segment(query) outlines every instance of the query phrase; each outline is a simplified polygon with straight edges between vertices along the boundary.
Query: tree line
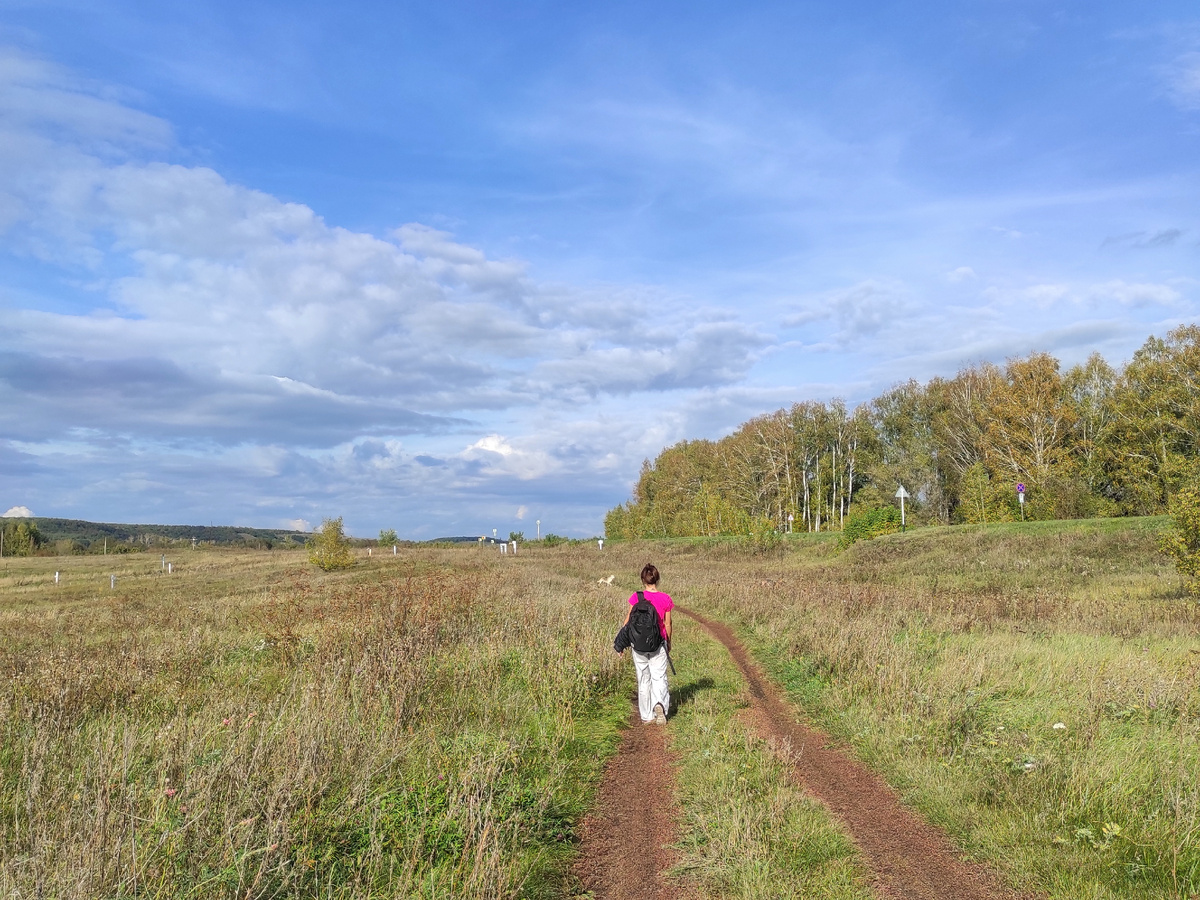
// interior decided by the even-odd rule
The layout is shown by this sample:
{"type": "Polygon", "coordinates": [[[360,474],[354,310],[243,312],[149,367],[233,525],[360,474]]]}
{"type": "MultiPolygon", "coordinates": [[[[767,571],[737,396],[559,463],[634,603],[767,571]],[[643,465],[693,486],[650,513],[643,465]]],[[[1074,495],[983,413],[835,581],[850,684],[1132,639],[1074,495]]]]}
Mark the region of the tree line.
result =
{"type": "Polygon", "coordinates": [[[1189,324],[1148,340],[1120,370],[1098,354],[1065,370],[1056,358],[1042,351],[998,365],[986,362],[964,368],[951,378],[904,382],[851,410],[844,401],[806,401],[751,419],[722,440],[684,440],[645,462],[631,499],[606,514],[606,535],[615,538],[739,534],[772,530],[840,531],[850,513],[890,505],[900,484],[908,490],[911,521],[917,524],[1006,521],[1021,517],[1016,485],[1025,485],[1024,516],[1036,519],[1159,514],[1181,485],[1200,474],[1200,327],[1189,324]]]}

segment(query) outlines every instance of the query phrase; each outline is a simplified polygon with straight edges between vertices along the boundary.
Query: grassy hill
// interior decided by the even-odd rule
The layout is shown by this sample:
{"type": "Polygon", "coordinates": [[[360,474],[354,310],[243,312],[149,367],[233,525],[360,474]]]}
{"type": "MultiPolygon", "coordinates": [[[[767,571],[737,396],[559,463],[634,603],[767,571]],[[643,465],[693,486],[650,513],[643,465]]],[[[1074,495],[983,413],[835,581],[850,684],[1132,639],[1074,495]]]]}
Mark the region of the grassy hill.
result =
{"type": "Polygon", "coordinates": [[[35,525],[45,540],[58,548],[83,552],[94,551],[107,541],[109,552],[118,552],[164,546],[190,545],[194,541],[198,544],[266,549],[274,547],[302,546],[309,536],[302,532],[279,529],[262,529],[234,526],[165,525],[98,523],[71,519],[37,517],[26,520],[35,525]]]}

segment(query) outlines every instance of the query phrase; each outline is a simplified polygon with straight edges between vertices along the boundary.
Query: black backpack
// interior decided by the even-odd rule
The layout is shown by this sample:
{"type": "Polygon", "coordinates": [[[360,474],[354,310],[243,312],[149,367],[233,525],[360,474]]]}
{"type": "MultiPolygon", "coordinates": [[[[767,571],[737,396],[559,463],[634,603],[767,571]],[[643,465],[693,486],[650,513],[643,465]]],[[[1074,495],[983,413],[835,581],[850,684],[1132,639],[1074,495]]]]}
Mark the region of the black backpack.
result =
{"type": "Polygon", "coordinates": [[[657,610],[640,590],[637,594],[638,601],[632,608],[628,622],[628,634],[633,650],[643,654],[652,654],[657,652],[663,643],[657,610]]]}

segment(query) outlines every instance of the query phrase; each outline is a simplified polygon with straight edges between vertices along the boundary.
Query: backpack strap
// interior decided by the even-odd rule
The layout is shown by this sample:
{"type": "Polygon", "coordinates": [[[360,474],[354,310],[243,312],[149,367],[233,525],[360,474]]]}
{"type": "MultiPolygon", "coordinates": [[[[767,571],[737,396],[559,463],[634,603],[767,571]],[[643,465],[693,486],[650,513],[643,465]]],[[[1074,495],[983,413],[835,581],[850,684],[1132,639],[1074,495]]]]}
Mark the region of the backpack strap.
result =
{"type": "Polygon", "coordinates": [[[645,596],[643,591],[637,591],[636,594],[638,601],[640,602],[645,600],[645,596]]]}

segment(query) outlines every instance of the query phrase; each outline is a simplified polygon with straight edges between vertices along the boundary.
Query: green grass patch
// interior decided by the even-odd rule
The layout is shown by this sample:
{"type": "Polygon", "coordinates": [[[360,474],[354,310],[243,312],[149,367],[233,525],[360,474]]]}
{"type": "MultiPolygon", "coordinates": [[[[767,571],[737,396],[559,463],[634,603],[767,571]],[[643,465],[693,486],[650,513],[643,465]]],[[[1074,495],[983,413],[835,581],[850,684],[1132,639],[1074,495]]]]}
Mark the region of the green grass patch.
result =
{"type": "Polygon", "coordinates": [[[821,898],[825,900],[865,900],[872,897],[858,853],[825,811],[793,782],[787,769],[745,721],[745,685],[726,650],[689,621],[682,618],[676,628],[677,677],[672,680],[672,694],[682,702],[669,725],[670,744],[681,760],[677,787],[686,824],[677,873],[696,883],[704,896],[728,898],[821,898]]]}
{"type": "Polygon", "coordinates": [[[1200,892],[1200,616],[1153,549],[1158,521],[1105,520],[1081,523],[1033,523],[1034,535],[1019,523],[879,537],[820,567],[784,558],[773,571],[758,560],[744,559],[738,572],[689,572],[689,590],[698,608],[736,623],[758,659],[817,724],[850,744],[866,763],[882,773],[914,808],[947,830],[967,855],[987,861],[1015,886],[1057,898],[1188,898],[1200,892]]]}

